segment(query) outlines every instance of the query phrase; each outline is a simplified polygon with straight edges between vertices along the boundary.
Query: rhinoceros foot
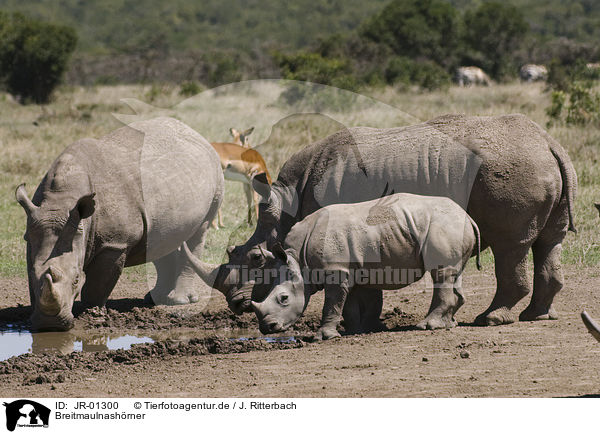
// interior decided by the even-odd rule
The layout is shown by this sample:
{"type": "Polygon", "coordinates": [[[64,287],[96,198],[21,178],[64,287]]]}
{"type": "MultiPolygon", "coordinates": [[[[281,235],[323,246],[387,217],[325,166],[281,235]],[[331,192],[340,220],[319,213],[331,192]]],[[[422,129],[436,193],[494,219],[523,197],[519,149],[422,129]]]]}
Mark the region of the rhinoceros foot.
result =
{"type": "Polygon", "coordinates": [[[490,312],[487,311],[483,313],[476,317],[475,322],[476,325],[485,326],[494,326],[498,325],[509,324],[515,322],[515,318],[511,310],[505,307],[500,308],[490,312]]]}
{"type": "Polygon", "coordinates": [[[558,315],[552,305],[548,308],[541,308],[530,305],[520,314],[519,319],[521,321],[549,320],[554,320],[558,319],[558,315]]]}
{"type": "Polygon", "coordinates": [[[430,315],[416,325],[417,328],[423,330],[447,329],[451,328],[456,327],[457,323],[453,318],[449,318],[438,316],[432,316],[430,315]]]}
{"type": "Polygon", "coordinates": [[[176,288],[170,291],[167,289],[160,287],[156,287],[147,293],[144,299],[146,303],[154,305],[182,305],[194,303],[197,303],[200,299],[199,291],[191,285],[183,285],[183,287],[176,288]]]}
{"type": "Polygon", "coordinates": [[[339,337],[341,337],[340,333],[334,328],[320,328],[316,333],[314,336],[312,340],[314,341],[318,341],[327,340],[339,337]]]}

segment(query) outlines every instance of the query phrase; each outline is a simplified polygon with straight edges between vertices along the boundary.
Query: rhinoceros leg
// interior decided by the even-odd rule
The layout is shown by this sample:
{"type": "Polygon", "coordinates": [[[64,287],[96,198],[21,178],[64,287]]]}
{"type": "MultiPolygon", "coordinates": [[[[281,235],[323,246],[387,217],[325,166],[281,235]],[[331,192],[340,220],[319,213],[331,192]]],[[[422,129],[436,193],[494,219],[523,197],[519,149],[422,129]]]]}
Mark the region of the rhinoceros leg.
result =
{"type": "MultiPolygon", "coordinates": [[[[199,301],[202,295],[210,296],[211,289],[204,285],[193,269],[189,265],[185,256],[179,249],[154,262],[157,272],[157,281],[155,287],[148,293],[155,304],[176,305],[195,303],[199,301]],[[206,294],[200,294],[200,288],[206,289],[206,294]]],[[[210,222],[205,222],[201,227],[187,242],[188,246],[194,255],[200,257],[210,222]]]]}
{"type": "Polygon", "coordinates": [[[344,305],[342,314],[344,322],[344,326],[346,334],[358,334],[362,332],[361,321],[360,297],[359,293],[364,291],[355,289],[350,291],[347,297],[344,305]]]}
{"type": "Polygon", "coordinates": [[[417,328],[425,330],[430,329],[451,328],[457,325],[454,315],[460,307],[464,304],[465,298],[462,292],[462,276],[457,274],[455,270],[451,267],[430,270],[434,286],[432,301],[426,318],[417,324],[417,328]]]}
{"type": "Polygon", "coordinates": [[[150,304],[177,304],[169,302],[168,298],[170,293],[174,290],[175,283],[177,272],[179,252],[177,250],[153,262],[156,269],[157,279],[154,288],[146,294],[145,301],[150,304]]]}
{"type": "MultiPolygon", "coordinates": [[[[244,190],[246,197],[248,208],[247,218],[247,222],[250,226],[252,223],[252,216],[255,211],[253,204],[254,206],[253,200],[255,199],[254,195],[254,191],[250,185],[248,184],[244,184],[244,190]]],[[[258,204],[258,201],[255,203],[258,204]]]]}
{"type": "Polygon", "coordinates": [[[519,319],[522,321],[552,319],[557,319],[558,316],[552,305],[555,295],[562,289],[563,283],[563,276],[561,266],[561,253],[562,247],[560,243],[548,245],[542,242],[538,241],[533,245],[534,267],[534,288],[532,298],[528,307],[520,314],[519,319]]]}
{"type": "Polygon", "coordinates": [[[82,302],[85,307],[100,306],[104,306],[108,298],[115,286],[122,272],[125,263],[126,255],[125,250],[106,248],[99,253],[85,269],[86,279],[85,283],[82,288],[81,295],[82,302]]]}
{"type": "Polygon", "coordinates": [[[383,291],[379,289],[370,289],[360,294],[361,298],[361,328],[363,333],[367,333],[378,332],[386,330],[386,327],[381,320],[381,316],[383,304],[383,291]]]}
{"type": "Polygon", "coordinates": [[[387,329],[380,318],[383,304],[383,291],[378,289],[352,289],[346,299],[343,310],[344,325],[346,333],[351,334],[379,332],[387,329]]]}
{"type": "Polygon", "coordinates": [[[323,308],[321,325],[314,337],[314,340],[325,340],[341,336],[340,335],[336,328],[340,323],[345,301],[349,292],[347,275],[339,284],[335,283],[325,283],[325,300],[323,308]]]}
{"type": "Polygon", "coordinates": [[[515,317],[511,310],[517,303],[530,292],[530,287],[527,276],[527,255],[530,245],[520,246],[509,245],[501,248],[492,248],[495,260],[495,273],[497,281],[497,291],[490,305],[486,311],[476,317],[475,323],[479,325],[498,325],[511,323],[515,321],[515,317]]]}

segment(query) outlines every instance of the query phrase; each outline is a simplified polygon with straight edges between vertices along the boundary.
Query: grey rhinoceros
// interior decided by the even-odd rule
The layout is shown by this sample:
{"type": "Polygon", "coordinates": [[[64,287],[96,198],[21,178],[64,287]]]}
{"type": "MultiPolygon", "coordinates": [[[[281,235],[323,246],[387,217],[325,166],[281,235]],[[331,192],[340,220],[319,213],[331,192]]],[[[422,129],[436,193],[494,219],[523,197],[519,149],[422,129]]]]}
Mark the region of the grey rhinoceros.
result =
{"type": "Polygon", "coordinates": [[[343,311],[346,331],[352,333],[365,331],[364,321],[380,316],[381,300],[378,289],[398,289],[418,281],[428,270],[433,278],[434,291],[430,309],[425,319],[416,326],[422,329],[452,328],[457,324],[453,316],[464,301],[461,274],[470,256],[475,253],[479,264],[480,238],[477,226],[464,210],[449,198],[398,193],[381,199],[353,204],[336,204],[320,209],[293,226],[281,246],[278,242],[265,255],[265,270],[277,270],[266,298],[260,302],[252,301],[262,333],[279,333],[294,324],[304,311],[312,294],[324,288],[325,300],[321,326],[316,335],[316,339],[327,339],[338,336],[337,328],[343,311]],[[345,303],[349,293],[362,292],[363,301],[373,295],[375,312],[364,318],[360,310],[360,303],[345,303]]]}
{"type": "Polygon", "coordinates": [[[252,281],[244,282],[241,276],[244,267],[257,268],[265,264],[258,247],[267,248],[283,240],[293,225],[319,208],[336,203],[353,203],[375,199],[393,191],[449,197],[463,207],[479,226],[483,248],[491,246],[495,259],[497,290],[489,308],[475,319],[478,324],[496,325],[515,321],[511,308],[531,290],[526,271],[528,251],[532,248],[534,260],[534,290],[530,304],[520,315],[521,320],[555,319],[557,315],[552,305],[555,296],[564,285],[560,259],[562,242],[568,230],[575,231],[573,209],[577,183],[576,173],[565,150],[538,125],[521,114],[487,117],[456,115],[442,116],[421,124],[401,128],[379,129],[359,127],[341,131],[299,151],[284,164],[276,181],[270,186],[257,175],[252,184],[262,197],[256,231],[244,245],[228,248],[229,262],[216,269],[204,263],[200,276],[218,273],[214,286],[226,293],[230,307],[234,312],[251,311],[252,281]]]}
{"type": "Polygon", "coordinates": [[[16,198],[27,213],[27,258],[30,296],[33,309],[31,320],[33,330],[66,330],[73,326],[72,305],[80,292],[83,305],[100,306],[106,302],[124,267],[153,262],[157,270],[157,283],[149,294],[155,303],[178,304],[193,302],[198,299],[199,280],[178,248],[186,240],[197,255],[201,251],[207,229],[220,206],[224,189],[224,181],[218,155],[204,138],[186,125],[172,118],[158,118],[133,123],[98,139],[83,139],[71,145],[55,160],[30,201],[23,184],[16,189],[16,198]]]}

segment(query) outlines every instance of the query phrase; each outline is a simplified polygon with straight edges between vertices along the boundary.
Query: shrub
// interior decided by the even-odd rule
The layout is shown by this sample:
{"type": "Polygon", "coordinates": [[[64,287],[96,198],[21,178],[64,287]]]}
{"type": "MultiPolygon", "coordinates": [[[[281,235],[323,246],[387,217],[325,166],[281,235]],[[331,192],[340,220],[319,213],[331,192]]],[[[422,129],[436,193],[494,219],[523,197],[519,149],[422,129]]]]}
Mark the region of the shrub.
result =
{"type": "Polygon", "coordinates": [[[0,76],[8,92],[15,96],[20,102],[48,103],[53,91],[60,82],[65,70],[69,59],[76,46],[77,38],[74,30],[69,27],[45,23],[30,19],[20,14],[0,14],[0,76]]]}
{"type": "Polygon", "coordinates": [[[459,24],[457,11],[450,3],[440,0],[394,0],[378,14],[365,21],[360,30],[361,35],[365,38],[390,47],[396,55],[414,58],[426,58],[446,67],[452,63],[459,39],[459,24]]]}
{"type": "Polygon", "coordinates": [[[564,92],[559,90],[552,92],[552,104],[546,111],[550,119],[549,125],[553,122],[564,122],[568,125],[578,125],[595,124],[600,125],[600,93],[593,92],[591,88],[576,83],[571,85],[568,92],[564,92]],[[565,104],[568,96],[569,103],[565,104]]]}
{"type": "Polygon", "coordinates": [[[547,83],[549,87],[556,90],[567,91],[574,85],[580,85],[587,88],[591,88],[596,80],[600,79],[600,68],[589,68],[586,61],[581,58],[571,63],[564,63],[557,59],[553,59],[548,68],[548,74],[547,83]]]}
{"type": "Polygon", "coordinates": [[[201,85],[194,81],[186,81],[182,83],[181,82],[179,94],[183,96],[193,96],[203,91],[204,89],[201,85]]]}
{"type": "Polygon", "coordinates": [[[275,58],[280,67],[283,79],[306,81],[338,87],[350,90],[354,90],[358,88],[358,84],[352,74],[352,69],[349,61],[337,58],[327,58],[318,53],[301,51],[297,53],[289,54],[275,53],[275,58]]]}
{"type": "Polygon", "coordinates": [[[415,85],[423,89],[432,90],[446,87],[450,84],[451,78],[447,71],[433,61],[417,61],[404,57],[392,57],[389,61],[385,70],[385,79],[388,84],[392,84],[404,86],[415,85]]]}
{"type": "Polygon", "coordinates": [[[481,4],[476,10],[466,10],[464,17],[464,25],[463,40],[466,55],[461,63],[466,64],[473,64],[481,67],[493,78],[497,80],[517,74],[517,66],[513,55],[520,47],[529,29],[528,25],[520,11],[514,6],[497,2],[488,2],[481,4]]]}

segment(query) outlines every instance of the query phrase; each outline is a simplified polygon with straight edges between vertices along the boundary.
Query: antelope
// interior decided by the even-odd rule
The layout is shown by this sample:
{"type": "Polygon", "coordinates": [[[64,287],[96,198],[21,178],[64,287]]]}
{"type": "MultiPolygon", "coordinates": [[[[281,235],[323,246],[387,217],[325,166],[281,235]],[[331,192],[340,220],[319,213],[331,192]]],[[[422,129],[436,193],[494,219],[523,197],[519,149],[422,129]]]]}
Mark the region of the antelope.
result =
{"type": "Polygon", "coordinates": [[[248,137],[253,131],[255,127],[252,127],[240,133],[236,128],[230,128],[229,132],[233,138],[233,143],[241,146],[247,148],[251,148],[248,137]]]}
{"type": "MultiPolygon", "coordinates": [[[[230,143],[216,142],[211,144],[219,156],[225,179],[243,183],[248,206],[247,222],[251,225],[252,221],[253,205],[255,214],[258,219],[258,196],[251,186],[251,182],[253,177],[260,173],[265,173],[267,180],[271,185],[271,178],[264,160],[258,151],[251,148],[249,142],[248,137],[254,129],[253,127],[240,133],[235,128],[230,128],[230,133],[234,139],[234,143],[230,143]]],[[[217,217],[211,225],[215,228],[224,227],[222,220],[222,214],[220,208],[217,217]]]]}

